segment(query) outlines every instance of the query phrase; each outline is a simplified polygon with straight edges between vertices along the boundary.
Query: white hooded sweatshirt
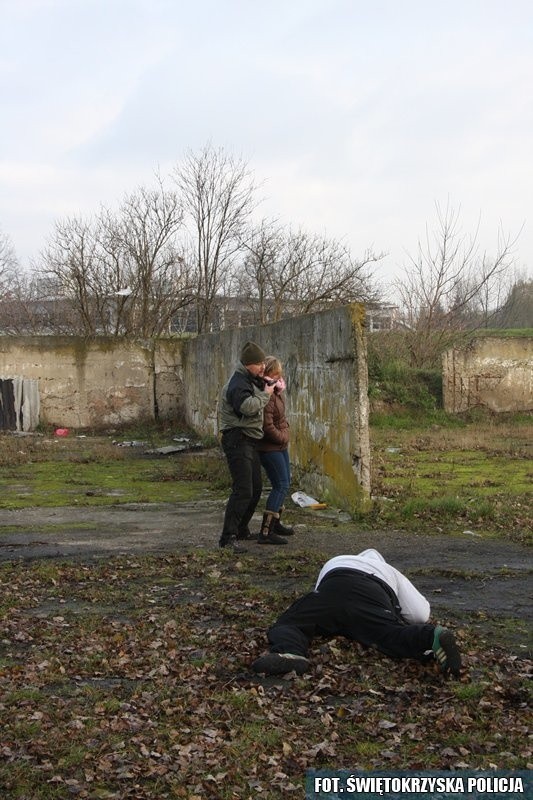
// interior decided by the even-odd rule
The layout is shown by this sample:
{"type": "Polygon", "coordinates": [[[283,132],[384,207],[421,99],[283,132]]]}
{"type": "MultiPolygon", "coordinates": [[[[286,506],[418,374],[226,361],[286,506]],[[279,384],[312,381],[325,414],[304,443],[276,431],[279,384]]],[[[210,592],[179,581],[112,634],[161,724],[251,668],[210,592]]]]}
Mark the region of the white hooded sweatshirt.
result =
{"type": "Polygon", "coordinates": [[[404,575],[392,566],[388,564],[379,552],[374,549],[368,549],[357,555],[342,555],[334,557],[325,563],[319,574],[315,588],[316,590],[326,574],[336,569],[353,569],[373,575],[385,582],[395,593],[398,599],[402,615],[408,623],[424,623],[429,620],[430,612],[430,604],[424,597],[404,575]]]}

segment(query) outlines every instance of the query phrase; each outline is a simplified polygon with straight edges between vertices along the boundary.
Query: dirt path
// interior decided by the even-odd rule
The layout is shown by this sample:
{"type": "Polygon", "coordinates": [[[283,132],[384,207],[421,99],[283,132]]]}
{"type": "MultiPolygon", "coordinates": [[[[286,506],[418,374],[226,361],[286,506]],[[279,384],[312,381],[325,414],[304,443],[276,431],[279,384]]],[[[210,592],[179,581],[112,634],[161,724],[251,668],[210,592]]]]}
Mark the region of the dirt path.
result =
{"type": "MultiPolygon", "coordinates": [[[[412,534],[387,531],[380,532],[360,530],[353,522],[340,522],[332,516],[331,527],[322,520],[320,528],[314,527],[314,516],[309,514],[304,525],[298,525],[284,552],[297,556],[302,550],[315,552],[325,559],[340,553],[357,552],[371,546],[381,551],[386,559],[411,576],[418,587],[430,600],[435,614],[441,613],[463,622],[492,617],[501,641],[514,643],[519,653],[523,653],[532,617],[531,591],[531,550],[518,544],[465,534],[450,536],[412,534]]],[[[84,560],[122,554],[157,554],[203,548],[216,550],[224,506],[222,500],[171,505],[125,505],[102,508],[73,507],[0,510],[0,561],[52,558],[84,560]]],[[[280,548],[263,548],[252,542],[247,547],[247,555],[261,561],[274,555],[280,548]]],[[[294,588],[286,582],[285,587],[304,590],[294,578],[294,588]]]]}

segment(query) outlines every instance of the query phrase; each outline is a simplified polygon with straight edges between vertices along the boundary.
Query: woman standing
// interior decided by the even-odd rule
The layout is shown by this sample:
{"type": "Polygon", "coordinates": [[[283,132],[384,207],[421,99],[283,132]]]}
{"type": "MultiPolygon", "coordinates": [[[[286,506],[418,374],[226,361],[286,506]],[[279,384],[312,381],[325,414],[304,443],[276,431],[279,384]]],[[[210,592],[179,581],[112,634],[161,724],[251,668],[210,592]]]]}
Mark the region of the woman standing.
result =
{"type": "Polygon", "coordinates": [[[288,450],[289,440],[289,424],[286,417],[284,396],[285,382],[282,375],[282,366],[279,360],[273,356],[266,356],[263,376],[265,383],[274,387],[274,391],[264,409],[263,420],[263,437],[257,444],[261,463],[271,483],[271,490],[267,500],[258,541],[263,544],[286,544],[286,540],[279,535],[288,536],[293,534],[293,529],[282,525],[280,518],[283,511],[283,504],[290,487],[291,474],[288,450]]]}

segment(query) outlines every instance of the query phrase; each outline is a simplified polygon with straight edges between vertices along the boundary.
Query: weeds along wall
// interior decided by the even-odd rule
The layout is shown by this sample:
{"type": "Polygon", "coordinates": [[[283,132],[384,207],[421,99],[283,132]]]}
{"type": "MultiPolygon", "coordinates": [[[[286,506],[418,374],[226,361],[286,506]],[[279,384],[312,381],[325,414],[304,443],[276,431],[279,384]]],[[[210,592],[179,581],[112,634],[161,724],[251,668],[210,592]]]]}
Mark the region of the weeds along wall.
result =
{"type": "Polygon", "coordinates": [[[242,345],[248,340],[256,341],[269,354],[276,355],[283,363],[287,386],[286,403],[291,435],[290,456],[298,486],[314,496],[349,510],[362,509],[370,500],[370,462],[368,386],[364,307],[358,303],[320,313],[296,317],[267,325],[228,330],[215,334],[201,335],[185,342],[182,356],[184,409],[188,423],[202,434],[218,435],[217,403],[221,390],[237,363],[242,345]]]}
{"type": "MultiPolygon", "coordinates": [[[[180,369],[181,342],[173,340],[143,343],[103,338],[88,340],[78,337],[34,336],[22,337],[2,336],[0,340],[0,379],[30,379],[38,385],[37,398],[40,406],[37,422],[69,428],[100,428],[127,424],[137,420],[174,419],[183,414],[180,369]]],[[[35,409],[29,407],[26,414],[35,417],[35,409]]]]}

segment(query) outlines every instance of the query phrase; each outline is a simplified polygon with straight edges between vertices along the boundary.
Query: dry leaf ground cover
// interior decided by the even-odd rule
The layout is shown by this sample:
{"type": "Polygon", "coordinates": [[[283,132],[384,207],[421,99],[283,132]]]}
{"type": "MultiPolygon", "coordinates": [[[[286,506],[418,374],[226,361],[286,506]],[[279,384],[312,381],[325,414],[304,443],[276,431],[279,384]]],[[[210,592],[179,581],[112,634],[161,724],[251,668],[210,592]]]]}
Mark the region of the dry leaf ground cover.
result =
{"type": "Polygon", "coordinates": [[[432,667],[390,660],[345,641],[315,642],[312,671],[301,677],[259,678],[248,667],[265,646],[265,625],[287,602],[287,592],[279,589],[288,579],[310,584],[319,564],[316,554],[276,555],[263,564],[247,554],[237,562],[223,553],[200,551],[177,556],[130,558],[125,556],[91,563],[4,563],[1,574],[3,599],[0,648],[2,692],[0,706],[2,797],[35,800],[46,798],[258,798],[302,797],[306,769],[519,769],[533,766],[528,736],[528,663],[468,627],[457,631],[465,657],[466,672],[460,681],[443,679],[432,667]]]}
{"type": "MultiPolygon", "coordinates": [[[[443,679],[434,669],[409,662],[395,662],[342,640],[314,643],[311,672],[301,677],[261,678],[250,672],[249,664],[265,648],[265,629],[290,600],[311,586],[324,557],[319,545],[310,550],[297,544],[264,557],[252,551],[236,560],[215,548],[186,547],[180,552],[59,560],[6,559],[0,567],[0,796],[9,800],[62,800],[70,797],[151,799],[168,798],[302,798],[306,769],[523,769],[532,767],[529,694],[531,663],[523,654],[528,622],[507,613],[496,619],[472,609],[461,614],[441,603],[438,621],[454,625],[464,654],[465,668],[461,681],[443,679]]],[[[480,430],[374,431],[376,489],[381,499],[365,522],[366,538],[387,533],[399,540],[412,530],[436,531],[439,543],[469,527],[481,546],[496,536],[510,537],[522,547],[532,529],[526,427],[522,423],[481,436],[480,430]],[[456,499],[456,505],[436,507],[441,495],[456,499]],[[478,455],[477,470],[461,453],[478,455]],[[511,459],[516,479],[505,469],[511,459]],[[460,465],[469,462],[468,479],[460,465]]],[[[216,456],[186,460],[145,461],[101,442],[55,443],[44,438],[38,443],[20,441],[3,449],[2,506],[17,510],[35,504],[36,495],[54,497],[53,507],[73,503],[90,508],[135,502],[166,501],[173,510],[192,498],[224,496],[226,479],[216,456]]],[[[316,536],[334,537],[336,522],[316,516],[316,536]]],[[[525,597],[527,573],[516,569],[509,577],[525,597]]],[[[482,567],[475,562],[457,576],[466,586],[482,567]]],[[[351,534],[338,530],[339,542],[351,534]]]]}

